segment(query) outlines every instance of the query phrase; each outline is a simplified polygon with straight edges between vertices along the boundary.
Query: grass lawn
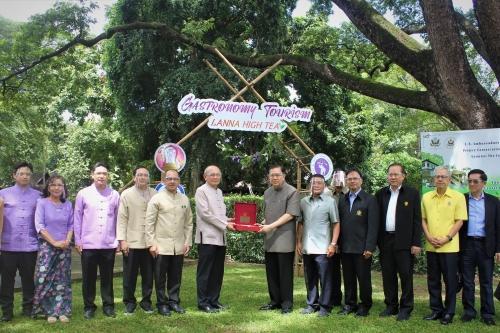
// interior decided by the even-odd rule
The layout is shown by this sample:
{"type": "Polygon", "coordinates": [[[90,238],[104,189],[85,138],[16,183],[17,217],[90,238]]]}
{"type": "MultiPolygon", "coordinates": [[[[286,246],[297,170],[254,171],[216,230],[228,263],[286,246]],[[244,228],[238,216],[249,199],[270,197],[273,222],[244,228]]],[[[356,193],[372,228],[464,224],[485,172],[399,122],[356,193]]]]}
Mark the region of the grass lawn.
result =
{"type": "MultiPolygon", "coordinates": [[[[458,300],[456,315],[453,323],[449,326],[440,325],[439,321],[427,322],[421,318],[430,313],[425,276],[415,276],[415,309],[410,320],[402,323],[396,322],[395,317],[382,318],[377,315],[384,309],[381,273],[373,272],[373,291],[374,305],[368,317],[357,319],[352,315],[346,316],[332,315],[326,318],[317,318],[315,314],[309,315],[300,315],[299,311],[305,306],[305,287],[303,278],[296,278],[294,294],[295,304],[294,310],[291,314],[283,315],[278,311],[258,311],[259,307],[269,302],[264,265],[232,263],[226,265],[225,276],[220,302],[231,306],[230,310],[212,314],[206,314],[198,311],[196,300],[195,265],[186,266],[183,273],[183,283],[181,291],[181,305],[188,311],[183,315],[172,313],[172,317],[161,317],[157,313],[148,315],[139,310],[133,316],[125,316],[122,300],[122,277],[115,278],[114,283],[117,319],[103,317],[99,296],[97,302],[99,307],[93,320],[86,320],[83,316],[83,302],[81,296],[81,283],[73,283],[73,313],[68,324],[60,323],[48,324],[45,318],[30,319],[20,315],[21,293],[16,291],[14,319],[10,322],[0,322],[0,332],[128,332],[287,332],[439,332],[499,332],[499,327],[488,327],[478,319],[464,325],[460,320],[463,310],[460,299],[458,300]]],[[[494,319],[500,326],[500,315],[495,315],[494,319]]],[[[500,303],[495,300],[496,307],[500,307],[500,303]]],[[[334,307],[334,313],[341,309],[334,307]]],[[[479,313],[478,301],[476,307],[479,313]]]]}

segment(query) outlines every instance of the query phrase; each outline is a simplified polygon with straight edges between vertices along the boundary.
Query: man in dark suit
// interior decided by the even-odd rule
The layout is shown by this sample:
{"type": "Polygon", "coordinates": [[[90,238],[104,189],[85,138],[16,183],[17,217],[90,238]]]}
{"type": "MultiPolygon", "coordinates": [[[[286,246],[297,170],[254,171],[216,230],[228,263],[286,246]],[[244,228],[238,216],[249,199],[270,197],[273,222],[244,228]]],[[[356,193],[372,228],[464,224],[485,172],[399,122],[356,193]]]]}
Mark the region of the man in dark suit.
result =
{"type": "Polygon", "coordinates": [[[380,260],[381,264],[386,308],[379,316],[384,317],[399,314],[397,321],[409,320],[414,304],[413,277],[414,255],[419,254],[421,250],[422,226],[420,195],[416,189],[403,184],[406,174],[404,167],[398,163],[393,163],[387,170],[387,175],[390,186],[381,189],[375,194],[379,207],[379,228],[377,244],[380,250],[380,260]],[[402,293],[398,308],[398,274],[401,281],[402,293]]]}
{"type": "Polygon", "coordinates": [[[360,171],[351,168],[346,174],[347,185],[350,192],[339,200],[339,212],[341,224],[341,247],[345,297],[345,305],[342,311],[338,312],[339,315],[344,315],[355,312],[357,318],[367,316],[372,305],[372,295],[371,272],[372,255],[375,250],[377,238],[379,217],[377,201],[375,197],[361,189],[363,181],[360,171]],[[357,305],[357,281],[359,281],[360,297],[361,302],[357,305]]]}
{"type": "Polygon", "coordinates": [[[468,216],[459,232],[460,238],[460,265],[463,276],[463,292],[462,301],[465,313],[461,318],[462,322],[468,322],[474,319],[477,313],[474,307],[475,293],[475,272],[477,267],[479,275],[481,308],[480,313],[483,320],[488,326],[494,326],[496,322],[491,318],[495,313],[493,295],[493,279],[494,259],[500,262],[500,201],[495,197],[483,192],[483,188],[486,184],[487,176],[482,170],[475,169],[470,171],[468,175],[469,193],[465,194],[468,216]]]}

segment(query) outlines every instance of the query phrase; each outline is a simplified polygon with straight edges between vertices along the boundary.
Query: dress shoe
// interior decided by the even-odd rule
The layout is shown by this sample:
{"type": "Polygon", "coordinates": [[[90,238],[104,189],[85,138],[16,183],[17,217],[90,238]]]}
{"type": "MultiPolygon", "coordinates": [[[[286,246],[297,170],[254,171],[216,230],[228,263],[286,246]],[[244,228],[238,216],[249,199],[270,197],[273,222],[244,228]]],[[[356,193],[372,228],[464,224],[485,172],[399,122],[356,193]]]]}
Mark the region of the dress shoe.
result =
{"type": "Polygon", "coordinates": [[[278,305],[271,304],[267,304],[267,305],[260,307],[259,311],[260,310],[264,310],[262,311],[271,310],[279,309],[282,308],[278,305]]]}
{"type": "Polygon", "coordinates": [[[496,325],[495,321],[491,318],[483,318],[484,323],[488,326],[496,326],[496,325]]]}
{"type": "Polygon", "coordinates": [[[404,313],[400,313],[397,318],[396,320],[399,321],[406,321],[410,319],[410,314],[404,313]]]}
{"type": "Polygon", "coordinates": [[[476,318],[470,315],[465,314],[461,317],[461,321],[465,323],[468,322],[472,321],[472,320],[476,318]]]}
{"type": "Polygon", "coordinates": [[[5,322],[10,321],[12,320],[13,316],[13,312],[4,312],[1,318],[1,321],[5,322]]]}
{"type": "Polygon", "coordinates": [[[87,319],[91,319],[94,318],[94,311],[90,310],[86,310],[88,311],[85,311],[84,317],[87,319]]]}
{"type": "Polygon", "coordinates": [[[355,316],[357,318],[365,317],[368,316],[369,313],[368,310],[364,309],[358,309],[355,316]]]}
{"type": "Polygon", "coordinates": [[[330,313],[323,309],[321,309],[318,313],[318,315],[317,316],[321,318],[324,317],[328,317],[330,313]]]}
{"type": "Polygon", "coordinates": [[[441,318],[442,316],[442,314],[434,313],[432,313],[428,315],[423,318],[425,320],[431,321],[432,320],[437,320],[441,318]]]}
{"type": "Polygon", "coordinates": [[[378,315],[381,317],[386,317],[394,315],[397,315],[399,312],[397,308],[396,309],[392,308],[386,308],[386,309],[378,315]]]}
{"type": "Polygon", "coordinates": [[[124,315],[132,315],[135,311],[135,307],[133,306],[127,306],[125,312],[124,310],[124,315]]]}
{"type": "Polygon", "coordinates": [[[451,324],[452,322],[453,316],[450,314],[445,314],[442,318],[440,322],[441,324],[446,325],[451,324]]]}
{"type": "Polygon", "coordinates": [[[208,313],[217,313],[218,311],[218,310],[210,306],[198,306],[198,309],[203,312],[208,313]]]}
{"type": "Polygon", "coordinates": [[[348,305],[345,305],[343,309],[344,310],[339,311],[337,314],[341,315],[345,315],[356,312],[357,311],[357,307],[352,307],[348,305]]]}
{"type": "Polygon", "coordinates": [[[212,307],[216,309],[224,310],[228,310],[229,308],[229,306],[224,305],[218,302],[213,304],[212,303],[212,307]]]}
{"type": "Polygon", "coordinates": [[[31,317],[31,308],[23,308],[21,314],[27,317],[31,317]]]}
{"type": "Polygon", "coordinates": [[[148,314],[154,313],[154,311],[151,307],[151,306],[148,305],[146,306],[141,307],[144,312],[148,314]]]}
{"type": "Polygon", "coordinates": [[[171,316],[171,314],[167,306],[163,305],[163,306],[158,307],[158,314],[162,315],[163,316],[171,316]]]}
{"type": "Polygon", "coordinates": [[[292,308],[283,308],[281,313],[283,314],[287,314],[292,312],[292,308]]]}
{"type": "Polygon", "coordinates": [[[103,310],[104,315],[111,318],[116,318],[116,315],[113,309],[105,309],[107,310],[103,310]]]}
{"type": "Polygon", "coordinates": [[[184,314],[185,312],[186,311],[182,308],[181,308],[179,304],[174,303],[169,305],[169,309],[179,314],[184,314]]]}
{"type": "Polygon", "coordinates": [[[300,311],[300,314],[310,314],[316,312],[317,310],[310,306],[308,306],[308,307],[300,311]]]}

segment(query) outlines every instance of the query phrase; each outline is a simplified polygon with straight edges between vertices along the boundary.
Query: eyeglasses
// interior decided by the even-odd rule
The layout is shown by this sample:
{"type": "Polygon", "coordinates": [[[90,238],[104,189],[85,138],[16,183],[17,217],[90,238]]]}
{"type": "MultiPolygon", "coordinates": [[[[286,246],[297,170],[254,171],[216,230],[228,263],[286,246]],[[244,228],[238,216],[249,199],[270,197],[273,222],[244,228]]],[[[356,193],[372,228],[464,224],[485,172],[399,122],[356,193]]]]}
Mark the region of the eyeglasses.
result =
{"type": "Polygon", "coordinates": [[[99,176],[108,176],[109,174],[109,172],[97,172],[95,173],[94,174],[94,175],[99,176]]]}
{"type": "Polygon", "coordinates": [[[52,187],[62,187],[60,188],[64,187],[64,184],[54,183],[50,183],[49,186],[52,187]]]}
{"type": "Polygon", "coordinates": [[[470,185],[471,183],[475,184],[478,184],[483,182],[483,180],[477,179],[468,179],[467,181],[470,185]]]}
{"type": "Polygon", "coordinates": [[[284,175],[282,174],[284,173],[280,173],[278,174],[270,174],[268,175],[270,179],[271,178],[278,178],[284,175]]]}
{"type": "Polygon", "coordinates": [[[148,177],[150,176],[149,173],[137,173],[136,176],[139,177],[148,177]]]}
{"type": "Polygon", "coordinates": [[[309,184],[314,185],[324,185],[325,183],[326,182],[318,181],[313,181],[309,184]]]}
{"type": "Polygon", "coordinates": [[[437,179],[446,179],[450,177],[447,175],[435,175],[434,178],[437,179]]]}
{"type": "Polygon", "coordinates": [[[220,173],[210,173],[212,174],[207,174],[208,177],[220,177],[223,175],[220,173]]]}
{"type": "Polygon", "coordinates": [[[349,178],[346,178],[347,181],[357,181],[361,179],[361,177],[353,177],[349,178]]]}
{"type": "Polygon", "coordinates": [[[387,176],[390,177],[396,177],[404,174],[402,173],[387,173],[387,176]]]}
{"type": "Polygon", "coordinates": [[[17,172],[16,175],[19,176],[24,177],[22,176],[26,176],[29,177],[33,174],[29,172],[17,172]]]}
{"type": "Polygon", "coordinates": [[[181,179],[177,177],[168,177],[164,179],[169,182],[174,181],[178,181],[181,179]]]}

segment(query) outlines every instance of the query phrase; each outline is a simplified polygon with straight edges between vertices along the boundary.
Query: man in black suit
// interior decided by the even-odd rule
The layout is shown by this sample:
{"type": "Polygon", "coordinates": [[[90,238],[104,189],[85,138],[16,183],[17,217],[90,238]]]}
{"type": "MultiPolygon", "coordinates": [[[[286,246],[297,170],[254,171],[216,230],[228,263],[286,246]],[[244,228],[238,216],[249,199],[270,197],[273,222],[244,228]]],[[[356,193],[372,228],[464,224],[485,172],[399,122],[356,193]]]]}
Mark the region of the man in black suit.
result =
{"type": "Polygon", "coordinates": [[[379,213],[376,198],[372,195],[362,190],[361,187],[363,179],[359,170],[351,169],[346,174],[347,185],[350,192],[339,200],[339,212],[341,224],[341,247],[345,297],[345,307],[337,314],[344,315],[355,312],[357,318],[367,316],[372,305],[371,265],[372,261],[372,255],[375,250],[377,238],[379,213]],[[361,302],[357,305],[357,281],[359,281],[360,297],[361,302]]]}
{"type": "Polygon", "coordinates": [[[477,267],[479,275],[481,308],[480,314],[487,326],[494,326],[496,322],[491,318],[495,313],[493,295],[493,285],[492,281],[495,258],[500,263],[500,201],[495,197],[483,192],[483,188],[486,184],[487,176],[482,170],[475,169],[470,171],[468,175],[469,193],[465,194],[468,216],[459,232],[460,238],[460,265],[463,276],[463,292],[462,301],[465,313],[461,318],[462,322],[468,322],[474,319],[477,313],[474,307],[475,293],[475,272],[477,267]]]}
{"type": "Polygon", "coordinates": [[[399,314],[397,321],[409,320],[414,304],[413,277],[414,255],[421,253],[422,221],[420,195],[416,189],[403,184],[406,174],[404,167],[398,163],[393,163],[387,170],[387,175],[390,186],[381,189],[375,194],[379,207],[379,228],[377,244],[380,250],[380,260],[381,264],[386,308],[379,316],[384,317],[399,314]],[[401,281],[402,294],[400,299],[398,312],[398,274],[401,281]]]}

